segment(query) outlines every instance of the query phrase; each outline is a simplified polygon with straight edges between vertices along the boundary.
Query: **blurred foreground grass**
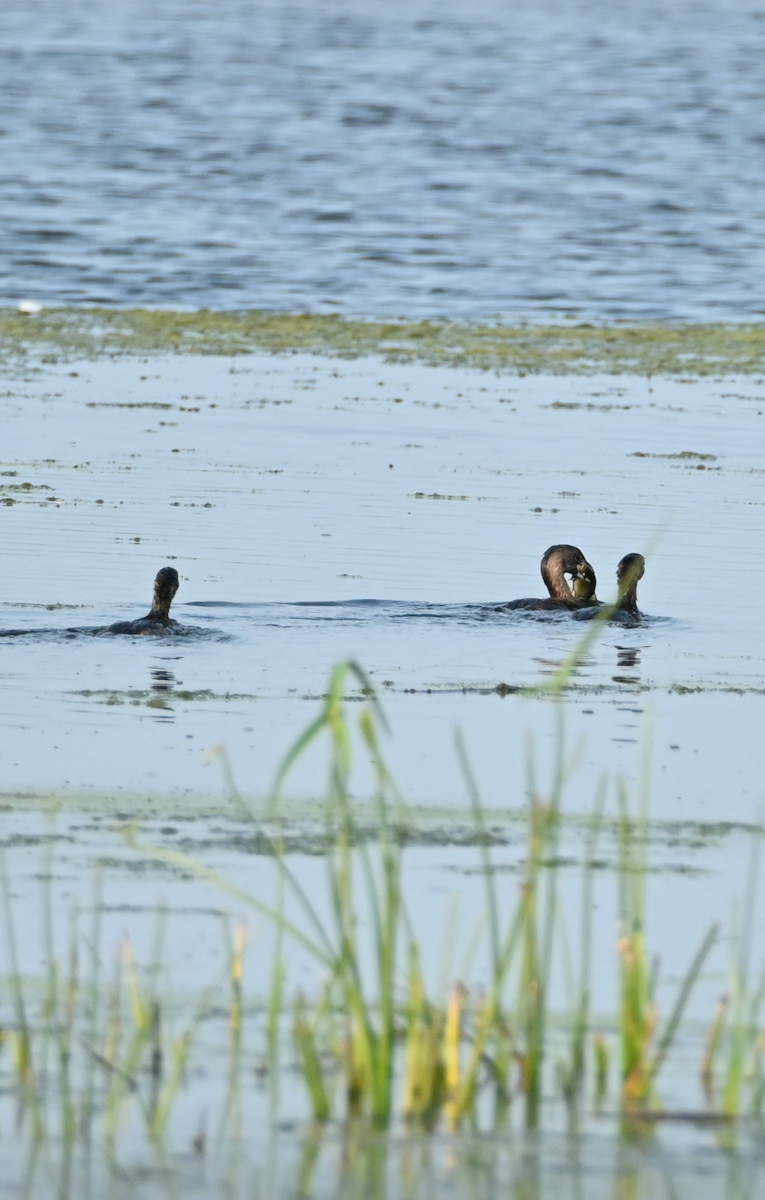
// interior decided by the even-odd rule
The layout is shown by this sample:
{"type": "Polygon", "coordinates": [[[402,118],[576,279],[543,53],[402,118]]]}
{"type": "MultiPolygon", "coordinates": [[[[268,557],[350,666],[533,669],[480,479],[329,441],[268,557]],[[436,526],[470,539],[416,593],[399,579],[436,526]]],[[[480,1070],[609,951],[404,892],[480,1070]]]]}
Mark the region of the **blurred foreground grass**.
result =
{"type": "Polygon", "coordinates": [[[28,316],[15,309],[0,309],[0,361],[11,362],[28,357],[48,359],[132,354],[143,355],[166,353],[222,354],[306,352],[350,358],[376,354],[391,362],[416,362],[509,371],[515,373],[590,373],[697,376],[765,373],[765,324],[750,325],[696,324],[646,324],[515,326],[428,321],[375,322],[347,319],[334,315],[288,314],[264,311],[216,312],[208,310],[185,312],[72,307],[49,309],[28,316]]]}
{"type": "MultiPolygon", "coordinates": [[[[218,747],[231,804],[261,838],[252,870],[260,875],[264,847],[274,870],[274,900],[187,852],[139,842],[135,823],[122,830],[129,844],[149,861],[160,862],[235,905],[234,910],[199,908],[221,921],[223,955],[216,975],[189,995],[173,986],[174,941],[167,904],[156,907],[149,957],[138,956],[128,929],[111,950],[104,937],[106,859],[97,864],[90,905],[75,900],[64,928],[56,930],[56,811],[38,877],[42,894],[33,915],[16,898],[20,864],[11,844],[0,850],[0,1077],[0,1150],[7,1153],[9,1128],[25,1162],[25,1196],[55,1194],[29,1185],[44,1172],[60,1171],[59,1200],[107,1194],[84,1187],[81,1176],[105,1168],[116,1180],[138,1165],[148,1179],[161,1168],[169,1189],[149,1196],[178,1196],[179,1167],[215,1154],[236,1165],[248,1143],[267,1155],[296,1130],[303,1139],[297,1182],[285,1196],[315,1197],[324,1128],[344,1147],[329,1167],[330,1196],[346,1200],[433,1197],[428,1169],[401,1192],[387,1189],[387,1153],[423,1154],[459,1134],[509,1146],[524,1127],[534,1135],[566,1131],[572,1173],[595,1117],[623,1147],[649,1148],[659,1123],[707,1128],[706,1169],[720,1150],[728,1163],[745,1162],[752,1137],[761,1163],[765,1084],[765,967],[755,968],[762,825],[753,830],[744,893],[728,936],[715,921],[697,946],[687,943],[667,964],[670,987],[659,994],[660,966],[647,930],[649,757],[643,755],[638,803],[632,804],[622,783],[602,778],[585,822],[583,853],[562,855],[563,795],[574,761],[565,742],[562,691],[605,619],[592,625],[541,692],[552,700],[555,736],[541,758],[550,785],[539,787],[536,759],[528,747],[525,846],[518,873],[508,876],[492,857],[492,838],[463,741],[456,735],[457,758],[470,803],[486,912],[466,943],[448,914],[440,980],[430,977],[413,917],[423,898],[407,886],[398,831],[407,807],[383,758],[384,712],[366,673],[353,661],[335,666],[319,712],[283,757],[268,799],[274,837],[238,791],[224,748],[218,747]],[[324,889],[307,886],[299,857],[289,855],[279,828],[283,793],[293,767],[313,744],[328,750],[323,812],[327,836],[324,889]],[[660,1075],[684,1024],[685,1006],[717,944],[730,957],[726,988],[702,1037],[682,1031],[679,1067],[691,1098],[701,1085],[702,1103],[666,1108],[659,1094],[660,1075]],[[615,818],[618,849],[614,866],[616,943],[610,955],[619,1003],[609,1016],[593,974],[596,873],[603,869],[601,840],[615,818]],[[360,758],[368,761],[376,834],[368,839],[359,827],[353,775],[360,758]],[[265,920],[275,933],[270,956],[257,946],[246,972],[247,912],[265,920]],[[371,1145],[378,1169],[373,1190],[365,1168],[360,1182],[353,1173],[371,1145]],[[321,983],[308,989],[296,948],[320,967],[321,983]],[[579,894],[561,891],[561,867],[579,866],[579,894]],[[24,972],[30,941],[39,943],[40,971],[24,972]]],[[[542,1155],[528,1172],[530,1142],[517,1141],[527,1165],[511,1194],[519,1200],[541,1200],[542,1155]]],[[[641,1198],[645,1159],[624,1175],[620,1167],[611,1196],[641,1198]]],[[[733,1176],[727,1200],[753,1200],[763,1192],[733,1176]]],[[[464,1195],[493,1197],[499,1190],[470,1187],[464,1195]]],[[[0,1158],[0,1189],[12,1179],[0,1158]]],[[[427,897],[437,917],[442,896],[427,897]]]]}

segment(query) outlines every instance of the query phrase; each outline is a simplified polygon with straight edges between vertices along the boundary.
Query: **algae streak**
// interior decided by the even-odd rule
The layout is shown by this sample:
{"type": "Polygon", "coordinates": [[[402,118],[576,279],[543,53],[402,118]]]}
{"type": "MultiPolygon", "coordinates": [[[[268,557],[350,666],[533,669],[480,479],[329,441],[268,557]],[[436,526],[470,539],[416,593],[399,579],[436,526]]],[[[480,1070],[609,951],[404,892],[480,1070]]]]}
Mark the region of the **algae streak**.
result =
{"type": "Polygon", "coordinates": [[[395,362],[417,361],[434,364],[467,366],[520,373],[588,374],[592,373],[714,375],[765,373],[765,325],[721,325],[623,324],[596,326],[585,324],[522,327],[460,324],[449,322],[372,322],[321,315],[292,315],[261,311],[184,313],[167,311],[59,308],[27,317],[16,310],[0,309],[0,358],[9,363],[20,359],[91,358],[107,355],[151,355],[169,352],[226,355],[262,352],[284,353],[297,351],[351,358],[374,354],[395,362]]]}

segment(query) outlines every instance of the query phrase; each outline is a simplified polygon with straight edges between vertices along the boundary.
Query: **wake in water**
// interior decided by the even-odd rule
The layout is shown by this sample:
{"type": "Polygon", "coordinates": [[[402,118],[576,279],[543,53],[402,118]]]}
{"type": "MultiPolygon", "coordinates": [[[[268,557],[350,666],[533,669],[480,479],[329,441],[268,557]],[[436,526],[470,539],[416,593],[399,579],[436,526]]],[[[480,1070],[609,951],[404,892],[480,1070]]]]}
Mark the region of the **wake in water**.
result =
{"type": "MultiPolygon", "coordinates": [[[[313,624],[347,624],[357,626],[368,624],[393,624],[417,622],[449,622],[462,626],[495,624],[499,627],[515,626],[526,627],[533,621],[564,628],[570,625],[573,614],[565,609],[540,610],[512,609],[499,602],[463,603],[439,603],[385,599],[353,599],[338,601],[260,602],[203,601],[189,602],[185,607],[198,609],[221,610],[224,615],[259,616],[258,624],[282,626],[313,624]]],[[[643,616],[640,624],[667,623],[671,618],[643,616]]]]}
{"type": "MultiPolygon", "coordinates": [[[[183,607],[195,610],[203,624],[189,624],[173,621],[165,625],[148,621],[144,618],[110,625],[36,626],[0,629],[0,640],[69,641],[81,639],[136,639],[163,642],[198,642],[247,640],[249,632],[262,628],[296,629],[346,627],[355,629],[431,625],[435,627],[496,627],[498,631],[510,628],[523,629],[535,625],[580,633],[573,620],[583,615],[583,611],[510,609],[498,603],[438,603],[384,599],[354,599],[345,601],[260,602],[191,601],[183,607]]],[[[629,622],[636,628],[679,624],[673,619],[642,614],[639,621],[629,622]]]]}
{"type": "Polygon", "coordinates": [[[184,625],[174,621],[172,625],[139,631],[120,628],[121,623],[116,626],[84,626],[60,628],[50,627],[34,628],[17,628],[0,630],[0,639],[13,640],[24,639],[59,642],[69,641],[86,638],[123,638],[127,635],[135,637],[148,638],[157,641],[217,641],[226,642],[232,640],[232,635],[220,629],[184,625]]]}

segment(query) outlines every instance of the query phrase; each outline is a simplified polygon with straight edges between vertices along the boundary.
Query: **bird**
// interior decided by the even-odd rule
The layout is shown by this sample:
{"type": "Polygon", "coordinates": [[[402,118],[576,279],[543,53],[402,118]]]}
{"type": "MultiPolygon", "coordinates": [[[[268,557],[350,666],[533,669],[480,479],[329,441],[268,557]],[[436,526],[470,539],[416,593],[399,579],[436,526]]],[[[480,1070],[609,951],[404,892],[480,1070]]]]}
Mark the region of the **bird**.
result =
{"type": "MultiPolygon", "coordinates": [[[[618,597],[614,604],[604,605],[594,600],[594,585],[592,597],[585,601],[586,607],[582,607],[573,614],[577,620],[591,620],[602,614],[602,619],[632,626],[643,619],[637,601],[637,586],[645,571],[645,558],[635,551],[621,557],[616,570],[618,597]]],[[[583,595],[590,583],[584,579],[580,587],[583,595]]],[[[577,579],[574,583],[575,595],[577,588],[577,579]]]]}
{"type": "Polygon", "coordinates": [[[148,614],[144,617],[131,621],[118,622],[98,631],[103,633],[137,635],[155,635],[162,634],[176,627],[177,623],[170,618],[170,607],[179,587],[179,575],[175,568],[167,566],[159,570],[154,581],[152,605],[148,614]]]}
{"type": "Polygon", "coordinates": [[[549,595],[546,599],[522,598],[507,603],[501,606],[501,610],[549,610],[574,608],[577,604],[576,598],[564,576],[569,575],[575,578],[579,576],[585,577],[587,569],[592,572],[591,568],[580,548],[567,544],[556,544],[546,550],[541,561],[540,570],[549,595]]]}

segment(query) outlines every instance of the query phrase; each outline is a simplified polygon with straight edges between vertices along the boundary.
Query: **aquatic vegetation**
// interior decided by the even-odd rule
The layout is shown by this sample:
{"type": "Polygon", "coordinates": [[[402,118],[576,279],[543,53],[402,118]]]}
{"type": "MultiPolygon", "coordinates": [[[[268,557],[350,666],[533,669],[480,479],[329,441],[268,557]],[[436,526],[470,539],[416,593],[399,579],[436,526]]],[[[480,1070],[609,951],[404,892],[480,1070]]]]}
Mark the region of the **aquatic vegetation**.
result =
{"type": "MultiPolygon", "coordinates": [[[[456,1128],[476,1103],[480,1070],[489,1062],[497,1095],[506,1101],[513,1090],[523,1096],[527,1126],[539,1125],[549,1027],[549,990],[555,947],[557,841],[566,773],[563,735],[559,729],[551,790],[545,798],[529,772],[527,846],[519,897],[504,930],[499,915],[508,903],[500,903],[481,804],[461,740],[456,748],[470,794],[487,893],[491,985],[485,997],[474,997],[460,984],[454,985],[447,1001],[427,999],[417,943],[409,939],[408,999],[401,1012],[406,1055],[403,1114],[434,1120],[440,1107],[450,1128],[456,1128]],[[507,1005],[507,982],[515,981],[516,1003],[507,1005]],[[461,1042],[466,1036],[469,1047],[464,1064],[461,1058],[461,1042]],[[518,1069],[511,1088],[510,1065],[518,1069]]],[[[709,929],[682,980],[672,1009],[658,1036],[657,1014],[650,981],[645,936],[646,837],[647,809],[633,821],[624,789],[619,787],[619,878],[621,930],[617,948],[622,1003],[617,1021],[621,1050],[621,1104],[627,1114],[647,1108],[655,1081],[671,1047],[689,997],[718,932],[716,925],[709,929]]],[[[378,1122],[391,1119],[392,1051],[397,1004],[391,992],[395,975],[396,921],[407,916],[400,895],[400,853],[388,861],[393,892],[382,896],[363,847],[368,906],[374,914],[379,980],[388,990],[374,1006],[385,1033],[373,1035],[384,1044],[384,1103],[375,1103],[369,1050],[357,1057],[358,1034],[351,1030],[343,1054],[348,1100],[347,1114],[357,1116],[365,1111],[365,1099],[378,1122]],[[380,938],[380,913],[387,937],[380,938]]],[[[280,781],[306,744],[325,727],[332,729],[334,751],[330,773],[343,821],[341,868],[333,878],[333,892],[343,898],[340,926],[346,933],[336,973],[349,969],[355,986],[360,977],[357,931],[360,917],[352,907],[350,883],[354,871],[347,852],[353,837],[353,813],[348,794],[350,736],[337,702],[347,666],[334,673],[326,711],[290,755],[280,781]]],[[[562,1092],[570,1105],[581,1104],[586,1073],[591,994],[592,861],[602,820],[606,786],[596,796],[586,845],[581,912],[581,963],[577,1002],[571,1021],[569,1060],[559,1071],[562,1092]]],[[[320,1057],[315,1039],[308,1057],[315,1117],[327,1119],[327,1091],[315,1081],[320,1057]]],[[[366,1041],[372,1023],[369,1001],[345,989],[340,1009],[361,1015],[366,1041]]],[[[362,716],[365,741],[374,752],[379,779],[391,780],[379,757],[379,738],[372,731],[372,708],[362,716]]],[[[603,1092],[608,1053],[602,1040],[596,1050],[596,1093],[603,1092]]],[[[300,1040],[307,1038],[306,1006],[301,996],[299,1010],[300,1040]]],[[[389,837],[390,820],[381,791],[384,837],[389,837]]],[[[554,691],[564,687],[565,672],[552,682],[554,691]]],[[[391,851],[386,839],[381,845],[384,856],[391,851]]],[[[321,1017],[329,1011],[322,999],[321,1017]]]]}
{"type": "MultiPolygon", "coordinates": [[[[301,993],[295,1001],[293,1032],[314,1119],[367,1119],[384,1128],[399,1116],[430,1129],[443,1120],[452,1131],[477,1118],[476,1105],[489,1077],[499,1114],[515,1095],[522,1097],[525,1123],[531,1129],[540,1124],[542,1101],[554,1077],[574,1118],[585,1102],[589,1075],[596,1104],[603,1104],[611,1048],[601,1033],[590,1042],[594,855],[603,826],[607,787],[603,780],[587,824],[580,911],[580,965],[574,1004],[565,1021],[569,1045],[551,1032],[550,981],[563,952],[557,930],[560,902],[557,881],[562,800],[567,776],[562,704],[553,706],[558,728],[550,789],[546,795],[538,787],[529,752],[526,847],[520,885],[511,903],[499,892],[484,813],[463,742],[457,738],[457,752],[470,800],[476,844],[486,888],[489,987],[481,992],[456,979],[445,995],[429,991],[402,884],[403,841],[395,834],[407,811],[381,754],[382,711],[367,677],[354,662],[336,667],[319,715],[286,755],[270,797],[271,810],[277,813],[281,791],[298,759],[320,736],[329,742],[328,784],[325,803],[327,884],[331,920],[323,918],[291,869],[282,843],[270,843],[280,893],[273,908],[237,889],[185,855],[154,849],[158,858],[199,872],[273,920],[281,938],[297,937],[328,972],[321,996],[314,1002],[301,993]],[[360,823],[351,790],[354,736],[343,700],[352,679],[367,699],[357,716],[357,740],[365,749],[373,767],[376,834],[360,823]],[[285,918],[284,893],[295,898],[305,923],[285,918]],[[338,1072],[344,1099],[338,1111],[338,1072]]],[[[680,983],[667,1019],[660,1023],[650,974],[645,925],[647,862],[647,789],[635,818],[623,787],[619,786],[616,825],[620,930],[614,961],[620,980],[620,1007],[615,1020],[621,1060],[620,1107],[628,1118],[655,1112],[655,1083],[677,1034],[687,1002],[717,936],[717,925],[708,930],[680,983]]],[[[546,686],[549,696],[559,698],[574,667],[575,652],[546,686]]],[[[273,984],[280,1003],[285,993],[282,949],[273,984]]],[[[248,811],[229,774],[229,790],[239,808],[248,811]]],[[[278,1023],[273,1001],[269,1020],[278,1023]]],[[[578,650],[595,634],[589,629],[578,650]]]]}
{"type": "Polygon", "coordinates": [[[738,1116],[744,1106],[744,1094],[748,1093],[748,1109],[761,1116],[765,1099],[765,1071],[763,1061],[765,1049],[765,1031],[763,1027],[762,1008],[765,997],[765,967],[753,988],[751,981],[751,961],[754,918],[762,839],[762,828],[756,828],[751,835],[750,859],[743,905],[738,905],[733,924],[728,992],[720,998],[709,1031],[700,1077],[710,1106],[718,1106],[721,1113],[730,1118],[738,1116]],[[719,1056],[723,1058],[721,1078],[717,1078],[715,1070],[719,1056]]]}
{"type": "MultiPolygon", "coordinates": [[[[119,1163],[126,1129],[137,1129],[149,1151],[164,1160],[180,1127],[199,1155],[206,1151],[206,1125],[190,1136],[183,1098],[206,1053],[199,1036],[216,1019],[223,1035],[217,1043],[229,1084],[214,1102],[219,1138],[235,1143],[253,1034],[264,1049],[260,1078],[266,1078],[273,1121],[281,1111],[287,1038],[315,1126],[342,1129],[350,1161],[366,1162],[371,1144],[387,1155],[386,1131],[399,1126],[414,1147],[435,1132],[500,1131],[510,1123],[544,1131],[556,1099],[573,1133],[582,1128],[591,1104],[598,1113],[607,1107],[611,1059],[618,1059],[617,1109],[627,1138],[664,1116],[657,1087],[693,989],[718,933],[711,927],[683,974],[666,1018],[659,1012],[646,923],[646,884],[650,872],[647,782],[634,811],[622,784],[615,789],[615,812],[609,814],[609,784],[602,778],[589,814],[581,818],[578,967],[572,970],[569,1007],[554,1009],[552,997],[568,956],[560,879],[563,800],[572,765],[564,735],[562,694],[574,665],[572,657],[545,686],[556,726],[547,788],[541,785],[529,746],[525,846],[520,873],[508,879],[495,870],[492,837],[464,742],[456,738],[457,757],[471,806],[473,840],[485,891],[486,920],[476,938],[487,969],[483,987],[451,970],[436,987],[423,966],[423,944],[407,900],[404,870],[407,808],[382,754],[385,717],[367,674],[353,661],[335,667],[318,714],[285,755],[264,809],[253,811],[236,787],[226,753],[220,752],[231,800],[258,832],[259,858],[274,869],[276,894],[271,905],[188,854],[141,844],[141,852],[211,884],[231,898],[238,913],[249,908],[267,919],[276,935],[257,998],[246,982],[247,926],[223,918],[223,967],[219,977],[179,1004],[170,994],[167,968],[168,912],[157,909],[149,961],[139,965],[131,936],[124,934],[110,959],[103,954],[101,873],[94,880],[91,928],[84,934],[78,909],[72,911],[63,956],[54,941],[50,884],[54,842],[48,843],[43,881],[43,979],[29,979],[20,970],[10,871],[0,861],[7,970],[0,998],[4,1006],[2,1082],[24,1112],[33,1146],[97,1141],[111,1164],[119,1163]],[[322,845],[326,870],[324,895],[307,891],[280,830],[280,802],[292,771],[307,751],[324,741],[328,755],[322,845]],[[618,980],[619,1008],[605,1025],[593,1018],[592,970],[596,859],[606,828],[616,839],[615,875],[619,930],[611,964],[618,980]],[[291,991],[289,943],[298,942],[321,968],[325,982],[315,991],[291,991]],[[371,807],[356,803],[353,786],[360,751],[371,769],[371,807]]],[[[765,1095],[763,1016],[765,977],[749,987],[761,830],[756,829],[733,966],[730,1001],[721,1003],[699,1058],[711,1109],[694,1114],[724,1125],[743,1113],[760,1113],[765,1095]]],[[[322,1151],[318,1133],[307,1141],[299,1173],[306,1195],[322,1151]]],[[[734,1146],[732,1125],[720,1143],[734,1146]]],[[[579,649],[595,635],[588,628],[579,649]]],[[[126,837],[138,846],[135,828],[126,837]]]]}
{"type": "Polygon", "coordinates": [[[765,327],[761,324],[698,324],[648,323],[531,325],[467,324],[445,321],[358,321],[333,315],[295,314],[254,310],[223,312],[61,307],[30,316],[13,309],[0,309],[0,358],[10,362],[20,355],[93,358],[104,355],[176,353],[197,354],[287,353],[300,351],[352,358],[373,354],[392,362],[418,361],[451,366],[468,366],[519,373],[588,374],[592,373],[696,376],[761,373],[765,368],[765,327]]]}
{"type": "Polygon", "coordinates": [[[3,1038],[11,1047],[10,1071],[5,1068],[5,1087],[14,1091],[31,1125],[33,1146],[50,1139],[67,1144],[81,1139],[88,1141],[99,1128],[107,1154],[113,1158],[127,1108],[140,1119],[148,1143],[160,1147],[180,1088],[199,1023],[209,1009],[216,991],[214,986],[200,993],[179,1031],[172,1032],[172,1006],[161,986],[167,912],[157,911],[154,948],[149,964],[139,968],[130,937],[126,934],[116,948],[111,980],[103,980],[101,935],[101,878],[96,877],[93,900],[93,923],[88,935],[81,934],[78,911],[72,911],[63,968],[52,934],[53,914],[46,886],[41,907],[46,974],[41,986],[23,977],[18,962],[16,926],[7,861],[0,859],[8,969],[7,980],[14,1020],[4,1022],[3,1038]],[[91,977],[84,976],[81,963],[90,958],[91,977]]]}
{"type": "Polygon", "coordinates": [[[643,789],[642,805],[636,818],[631,817],[624,787],[619,787],[619,835],[620,859],[618,868],[620,925],[618,945],[620,980],[620,1003],[619,1026],[621,1051],[622,1107],[627,1116],[638,1114],[652,1103],[656,1076],[671,1047],[691,992],[718,934],[718,925],[712,925],[703,939],[681,983],[671,1012],[658,1037],[658,1015],[654,995],[657,980],[652,979],[646,940],[645,924],[647,863],[646,859],[647,789],[643,789]]]}

